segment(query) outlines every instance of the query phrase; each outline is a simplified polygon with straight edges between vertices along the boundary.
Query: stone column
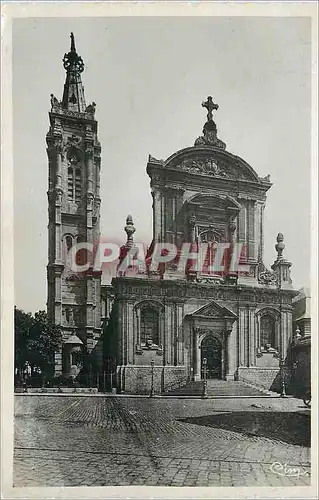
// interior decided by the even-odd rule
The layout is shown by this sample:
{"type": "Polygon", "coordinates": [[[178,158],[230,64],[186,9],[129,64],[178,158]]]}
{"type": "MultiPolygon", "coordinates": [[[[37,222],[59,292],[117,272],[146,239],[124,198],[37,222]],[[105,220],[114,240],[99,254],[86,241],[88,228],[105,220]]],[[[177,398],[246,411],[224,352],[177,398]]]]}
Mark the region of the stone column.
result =
{"type": "Polygon", "coordinates": [[[61,276],[62,272],[62,267],[57,267],[54,272],[55,284],[55,324],[60,325],[61,325],[62,321],[62,280],[61,276]]]}
{"type": "Polygon", "coordinates": [[[245,366],[246,357],[245,354],[245,350],[246,344],[245,340],[246,328],[246,309],[244,306],[240,306],[239,309],[239,318],[238,329],[239,351],[239,366],[245,366]]]}
{"type": "Polygon", "coordinates": [[[98,198],[100,198],[100,165],[98,164],[97,163],[95,167],[96,185],[96,191],[95,191],[97,199],[98,198]]]}
{"type": "Polygon", "coordinates": [[[172,230],[174,231],[173,234],[173,243],[176,244],[177,235],[176,233],[177,229],[176,224],[176,220],[177,208],[176,210],[177,204],[176,194],[174,191],[174,195],[172,201],[172,230]]]}
{"type": "Polygon", "coordinates": [[[133,305],[130,301],[127,304],[127,332],[126,330],[127,338],[127,364],[131,364],[135,361],[133,360],[135,347],[134,344],[133,320],[133,305]]]}
{"type": "Polygon", "coordinates": [[[94,152],[92,146],[87,146],[86,151],[85,150],[87,161],[86,160],[87,171],[87,192],[93,194],[93,156],[94,152]]]}
{"type": "Polygon", "coordinates": [[[249,340],[249,349],[248,366],[254,366],[255,364],[255,347],[256,343],[255,336],[256,335],[255,330],[255,308],[251,306],[250,305],[248,309],[249,315],[249,328],[248,332],[249,340]]]}
{"type": "Polygon", "coordinates": [[[165,197],[164,193],[161,193],[160,206],[160,241],[163,241],[165,238],[166,225],[165,208],[165,197]]]}
{"type": "Polygon", "coordinates": [[[258,314],[255,318],[255,351],[257,354],[257,351],[260,347],[261,346],[260,333],[260,317],[258,314]]]}
{"type": "Polygon", "coordinates": [[[266,204],[262,203],[260,209],[260,231],[259,244],[260,246],[259,255],[261,263],[263,261],[264,249],[264,213],[265,205],[266,204]]]}
{"type": "Polygon", "coordinates": [[[62,198],[63,192],[61,188],[56,188],[55,191],[55,247],[55,263],[61,263],[63,258],[62,251],[62,243],[61,238],[62,240],[61,227],[62,225],[61,220],[62,198]]]}
{"type": "Polygon", "coordinates": [[[235,356],[236,358],[236,351],[237,353],[236,345],[234,345],[233,338],[234,331],[230,332],[226,332],[225,342],[226,342],[227,363],[226,366],[226,380],[233,380],[233,376],[235,369],[236,362],[234,358],[235,356]]]}
{"type": "Polygon", "coordinates": [[[201,375],[200,371],[201,369],[200,365],[201,361],[200,356],[200,348],[198,345],[198,338],[199,334],[198,329],[194,328],[193,339],[193,356],[194,376],[194,380],[197,381],[201,379],[201,375]]]}
{"type": "Polygon", "coordinates": [[[256,209],[254,200],[249,200],[248,203],[248,258],[251,260],[256,260],[257,256],[255,252],[256,247],[255,244],[255,211],[256,209]]]}
{"type": "Polygon", "coordinates": [[[94,304],[95,308],[94,325],[97,328],[101,328],[102,305],[101,292],[101,281],[100,276],[96,277],[96,275],[93,279],[93,286],[95,289],[95,295],[94,304]]]}
{"type": "Polygon", "coordinates": [[[224,381],[226,378],[226,373],[227,353],[227,345],[226,332],[223,332],[222,335],[222,340],[221,359],[221,377],[224,381]]]}
{"type": "Polygon", "coordinates": [[[125,348],[125,313],[124,308],[125,302],[122,300],[118,300],[118,340],[119,358],[118,363],[119,365],[123,365],[126,363],[125,358],[126,349],[125,348]]]}
{"type": "Polygon", "coordinates": [[[255,219],[255,250],[254,252],[259,263],[261,260],[261,254],[260,241],[261,233],[260,229],[261,221],[261,208],[262,204],[260,202],[256,202],[255,219]]]}
{"type": "MultiPolygon", "coordinates": [[[[238,242],[243,244],[244,245],[248,244],[247,243],[247,235],[246,237],[247,229],[247,218],[246,213],[247,215],[246,201],[244,200],[240,200],[241,206],[241,208],[238,217],[238,232],[237,230],[238,238],[238,242]]],[[[244,250],[246,250],[245,254],[247,254],[247,249],[244,250]]]]}
{"type": "Polygon", "coordinates": [[[172,321],[172,308],[170,304],[165,304],[164,313],[164,329],[166,342],[165,351],[165,364],[169,364],[169,365],[173,364],[174,360],[174,337],[175,333],[174,328],[174,324],[172,321]]]}
{"type": "Polygon", "coordinates": [[[57,145],[56,152],[56,178],[55,187],[59,189],[62,189],[62,148],[58,146],[57,145]]]}
{"type": "Polygon", "coordinates": [[[178,348],[177,359],[177,365],[184,364],[184,341],[183,320],[183,304],[177,303],[176,304],[176,322],[177,344],[178,348]]]}
{"type": "Polygon", "coordinates": [[[290,310],[282,310],[281,313],[281,332],[280,347],[281,357],[285,358],[287,354],[288,344],[289,346],[289,341],[292,335],[292,314],[290,310]]]}
{"type": "Polygon", "coordinates": [[[136,345],[140,346],[141,342],[140,333],[140,328],[141,312],[140,308],[137,308],[136,311],[136,319],[135,323],[136,327],[135,336],[135,345],[136,345]]]}
{"type": "Polygon", "coordinates": [[[157,242],[161,240],[161,193],[158,189],[154,189],[153,192],[153,225],[154,237],[154,241],[157,242]]]}

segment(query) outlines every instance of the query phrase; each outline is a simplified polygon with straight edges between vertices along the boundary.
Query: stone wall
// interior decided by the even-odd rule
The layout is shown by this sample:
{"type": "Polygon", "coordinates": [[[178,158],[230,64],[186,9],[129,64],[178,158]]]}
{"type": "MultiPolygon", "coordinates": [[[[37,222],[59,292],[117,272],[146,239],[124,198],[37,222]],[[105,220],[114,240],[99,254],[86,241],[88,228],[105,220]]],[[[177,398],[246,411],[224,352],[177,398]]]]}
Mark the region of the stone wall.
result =
{"type": "Polygon", "coordinates": [[[237,371],[237,380],[241,381],[264,388],[264,389],[278,391],[280,390],[280,372],[279,368],[267,368],[245,367],[239,367],[237,371]]]}
{"type": "MultiPolygon", "coordinates": [[[[131,394],[150,394],[152,382],[152,366],[142,366],[126,365],[117,367],[117,388],[118,392],[123,392],[131,394]]],[[[153,371],[153,380],[154,394],[161,394],[174,388],[179,387],[187,383],[188,379],[188,373],[187,368],[184,364],[183,366],[154,366],[153,371]]]]}

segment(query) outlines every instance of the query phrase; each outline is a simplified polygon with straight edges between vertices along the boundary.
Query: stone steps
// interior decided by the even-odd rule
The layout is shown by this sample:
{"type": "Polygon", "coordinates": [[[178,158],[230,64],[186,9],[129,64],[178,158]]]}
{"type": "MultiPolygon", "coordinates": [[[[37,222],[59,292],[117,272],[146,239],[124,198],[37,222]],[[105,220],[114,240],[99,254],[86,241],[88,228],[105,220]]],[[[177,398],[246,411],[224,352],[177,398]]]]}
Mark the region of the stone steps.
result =
{"type": "MultiPolygon", "coordinates": [[[[207,393],[208,397],[262,397],[267,395],[268,393],[262,389],[252,387],[242,382],[238,381],[210,380],[207,380],[207,393]]],[[[203,391],[203,381],[197,381],[195,382],[190,382],[184,386],[166,392],[165,395],[170,396],[201,396],[203,391]]]]}

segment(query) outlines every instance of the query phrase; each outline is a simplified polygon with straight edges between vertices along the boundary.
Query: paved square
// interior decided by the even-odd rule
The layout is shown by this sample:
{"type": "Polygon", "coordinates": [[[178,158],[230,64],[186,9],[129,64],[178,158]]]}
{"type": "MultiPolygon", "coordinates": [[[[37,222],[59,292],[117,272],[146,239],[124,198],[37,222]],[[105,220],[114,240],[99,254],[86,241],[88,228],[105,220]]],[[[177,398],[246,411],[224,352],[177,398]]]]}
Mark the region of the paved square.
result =
{"type": "Polygon", "coordinates": [[[310,413],[299,400],[290,398],[196,399],[134,398],[130,397],[17,395],[15,399],[15,431],[14,486],[104,486],[127,485],[190,486],[286,486],[310,484],[310,413]]]}

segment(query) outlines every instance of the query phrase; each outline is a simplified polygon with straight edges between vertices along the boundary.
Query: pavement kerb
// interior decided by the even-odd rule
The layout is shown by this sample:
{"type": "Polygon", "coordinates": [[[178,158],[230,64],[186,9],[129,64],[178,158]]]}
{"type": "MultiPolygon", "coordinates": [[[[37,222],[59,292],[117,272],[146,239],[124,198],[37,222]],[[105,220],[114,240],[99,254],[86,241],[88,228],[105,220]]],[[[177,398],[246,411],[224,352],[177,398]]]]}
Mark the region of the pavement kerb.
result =
{"type": "Polygon", "coordinates": [[[292,396],[287,396],[283,398],[278,394],[271,395],[245,396],[209,396],[204,398],[201,396],[177,396],[155,395],[151,397],[148,395],[122,394],[100,393],[91,394],[89,393],[49,393],[35,392],[21,393],[17,392],[19,393],[14,393],[15,396],[31,396],[75,397],[95,397],[118,398],[135,398],[158,399],[192,399],[205,400],[215,399],[213,400],[222,399],[289,399],[299,399],[292,396]]]}

